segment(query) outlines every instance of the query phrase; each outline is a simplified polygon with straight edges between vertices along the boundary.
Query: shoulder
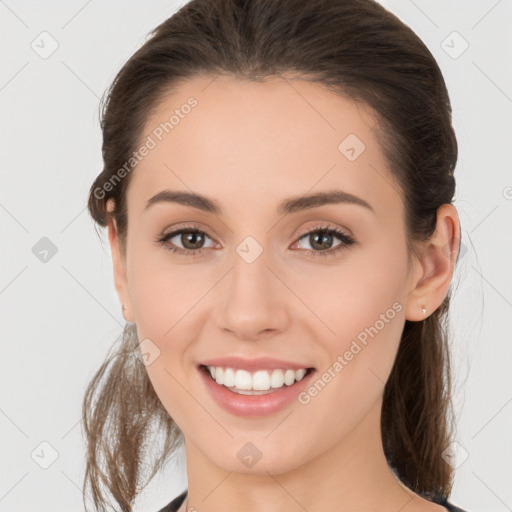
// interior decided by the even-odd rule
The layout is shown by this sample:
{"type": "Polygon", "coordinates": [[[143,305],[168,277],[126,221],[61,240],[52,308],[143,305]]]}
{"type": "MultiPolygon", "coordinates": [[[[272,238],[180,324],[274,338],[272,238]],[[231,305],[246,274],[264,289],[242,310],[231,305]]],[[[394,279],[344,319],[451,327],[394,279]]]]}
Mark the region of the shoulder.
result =
{"type": "MultiPolygon", "coordinates": [[[[176,512],[184,501],[188,491],[187,489],[178,496],[171,501],[171,502],[157,512],[176,512]]],[[[445,499],[440,499],[442,500],[437,501],[437,504],[443,506],[449,512],[470,512],[465,510],[454,505],[445,499]]]]}
{"type": "Polygon", "coordinates": [[[178,496],[171,501],[171,502],[157,512],[176,512],[182,504],[187,494],[187,489],[184,491],[178,496]]]}
{"type": "Polygon", "coordinates": [[[430,491],[426,491],[417,495],[422,498],[424,509],[427,512],[471,512],[464,509],[458,507],[449,501],[449,496],[443,496],[439,493],[430,491]]]}
{"type": "Polygon", "coordinates": [[[470,512],[458,507],[447,502],[447,503],[445,506],[449,512],[470,512]]]}
{"type": "Polygon", "coordinates": [[[447,500],[445,499],[444,499],[437,502],[438,504],[443,506],[444,507],[450,512],[470,512],[465,510],[454,505],[447,500]]]}

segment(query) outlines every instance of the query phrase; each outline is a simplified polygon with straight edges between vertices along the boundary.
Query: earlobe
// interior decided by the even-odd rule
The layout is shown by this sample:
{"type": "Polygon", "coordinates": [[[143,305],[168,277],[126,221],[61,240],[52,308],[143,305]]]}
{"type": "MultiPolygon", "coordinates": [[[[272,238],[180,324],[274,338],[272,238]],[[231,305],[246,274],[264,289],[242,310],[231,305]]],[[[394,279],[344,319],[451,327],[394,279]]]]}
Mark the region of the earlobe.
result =
{"type": "Polygon", "coordinates": [[[417,269],[411,279],[411,291],[408,295],[406,307],[406,319],[412,321],[422,321],[439,307],[448,293],[460,244],[460,226],[457,211],[453,205],[443,204],[437,210],[436,230],[429,240],[425,242],[419,258],[417,269]]]}
{"type": "Polygon", "coordinates": [[[117,225],[114,217],[112,217],[107,226],[109,243],[111,251],[112,257],[114,280],[116,290],[122,306],[122,312],[123,316],[127,322],[134,322],[133,311],[131,303],[127,279],[125,260],[122,254],[117,229],[117,225]]]}

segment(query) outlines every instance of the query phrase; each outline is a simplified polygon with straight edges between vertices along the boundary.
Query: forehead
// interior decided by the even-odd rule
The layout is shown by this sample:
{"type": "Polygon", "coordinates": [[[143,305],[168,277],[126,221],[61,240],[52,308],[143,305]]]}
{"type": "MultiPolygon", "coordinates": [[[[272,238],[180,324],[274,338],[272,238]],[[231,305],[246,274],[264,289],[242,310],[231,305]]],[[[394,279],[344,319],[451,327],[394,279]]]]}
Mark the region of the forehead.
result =
{"type": "Polygon", "coordinates": [[[164,189],[193,191],[245,209],[271,202],[279,203],[285,197],[314,192],[318,190],[339,189],[362,197],[377,210],[398,198],[397,186],[392,184],[387,164],[375,137],[376,119],[369,108],[327,89],[320,84],[301,80],[273,77],[257,82],[222,75],[214,76],[209,75],[188,80],[164,96],[155,107],[147,121],[139,145],[150,147],[135,167],[128,193],[128,202],[141,212],[150,197],[164,189]]]}

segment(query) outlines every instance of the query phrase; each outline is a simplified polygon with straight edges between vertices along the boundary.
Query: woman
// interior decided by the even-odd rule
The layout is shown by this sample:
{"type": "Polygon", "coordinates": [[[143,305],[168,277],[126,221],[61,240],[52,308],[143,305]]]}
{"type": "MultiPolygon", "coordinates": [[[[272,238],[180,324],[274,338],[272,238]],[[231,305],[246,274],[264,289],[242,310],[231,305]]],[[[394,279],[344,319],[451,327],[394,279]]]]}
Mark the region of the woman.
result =
{"type": "Polygon", "coordinates": [[[90,383],[82,407],[88,454],[85,483],[90,485],[96,508],[105,507],[109,493],[120,510],[129,511],[139,492],[183,442],[186,454],[188,489],[161,511],[190,510],[308,511],[399,510],[406,512],[460,510],[448,501],[453,481],[450,453],[453,425],[446,318],[452,277],[460,243],[460,227],[454,201],[457,148],[448,93],[439,68],[430,52],[411,29],[373,0],[192,0],[159,26],[120,71],[109,92],[102,120],[104,169],[91,186],[88,209],[99,226],[108,228],[116,288],[127,324],[121,340],[90,383]],[[149,465],[150,448],[159,438],[165,441],[149,465]]]}

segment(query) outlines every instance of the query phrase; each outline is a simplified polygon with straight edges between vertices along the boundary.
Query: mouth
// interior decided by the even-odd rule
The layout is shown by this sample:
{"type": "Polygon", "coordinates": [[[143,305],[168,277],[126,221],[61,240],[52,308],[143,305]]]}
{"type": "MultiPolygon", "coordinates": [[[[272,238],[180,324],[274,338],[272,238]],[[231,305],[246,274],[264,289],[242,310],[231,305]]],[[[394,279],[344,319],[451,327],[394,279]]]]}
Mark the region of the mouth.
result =
{"type": "Polygon", "coordinates": [[[316,368],[301,368],[297,370],[289,369],[285,372],[281,369],[256,370],[252,375],[244,370],[237,370],[233,380],[233,369],[227,368],[226,376],[229,386],[217,383],[217,376],[222,382],[224,367],[214,367],[215,378],[211,375],[212,368],[201,363],[197,367],[199,375],[207,395],[220,407],[232,415],[245,418],[262,418],[286,409],[296,402],[301,393],[311,385],[316,372],[316,368]],[[221,376],[217,375],[217,368],[221,370],[221,376]],[[283,372],[288,374],[284,382],[283,372]],[[253,383],[255,388],[265,388],[263,389],[253,389],[253,383]],[[270,385],[268,381],[271,377],[270,385]],[[300,379],[296,380],[297,375],[300,379]]]}
{"type": "Polygon", "coordinates": [[[287,369],[261,370],[251,373],[246,371],[229,368],[215,367],[199,364],[198,368],[206,377],[218,385],[234,393],[251,396],[254,395],[262,395],[274,393],[292,387],[306,378],[316,370],[312,367],[296,370],[287,369]],[[237,375],[240,370],[242,375],[237,375]],[[218,374],[220,369],[221,375],[218,374]]]}

